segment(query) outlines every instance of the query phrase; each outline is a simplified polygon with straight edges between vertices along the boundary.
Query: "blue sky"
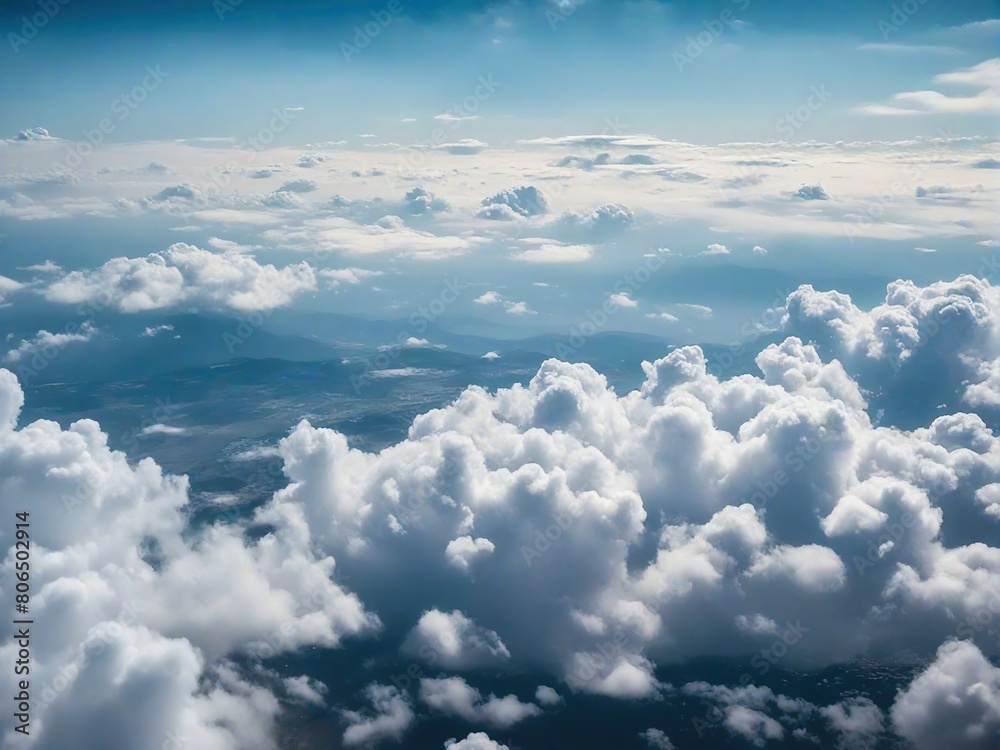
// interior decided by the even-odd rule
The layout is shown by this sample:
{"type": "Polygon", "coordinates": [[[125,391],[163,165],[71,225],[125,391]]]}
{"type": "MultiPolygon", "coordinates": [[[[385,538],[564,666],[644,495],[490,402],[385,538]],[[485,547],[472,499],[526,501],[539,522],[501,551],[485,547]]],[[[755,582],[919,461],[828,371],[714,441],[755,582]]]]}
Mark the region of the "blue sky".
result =
{"type": "MultiPolygon", "coordinates": [[[[75,133],[88,126],[116,95],[131,87],[146,65],[160,65],[172,75],[172,85],[112,136],[118,141],[239,134],[242,125],[274,106],[307,106],[313,115],[294,134],[304,142],[325,141],[371,130],[401,143],[414,136],[399,119],[432,116],[463,100],[478,75],[492,75],[503,84],[502,94],[483,106],[484,121],[468,124],[470,136],[502,144],[503,139],[590,130],[608,118],[622,118],[635,131],[702,143],[776,139],[775,122],[806,100],[813,86],[825,86],[835,99],[800,137],[828,140],[925,136],[943,124],[941,117],[891,118],[859,115],[851,108],[901,92],[929,88],[935,75],[980,62],[993,54],[994,28],[968,25],[990,18],[991,3],[924,3],[909,15],[887,3],[814,4],[731,2],[708,3],[454,4],[442,7],[400,2],[398,16],[375,4],[270,6],[246,0],[219,15],[209,2],[183,3],[169,13],[69,2],[27,44],[4,50],[4,64],[17,74],[5,76],[0,93],[17,107],[4,107],[0,126],[16,133],[26,122],[45,123],[52,132],[75,133]],[[355,28],[372,21],[372,12],[392,19],[348,61],[340,45],[355,45],[355,28]]],[[[968,134],[991,133],[989,116],[970,116],[961,123],[968,134]]],[[[18,34],[18,5],[6,9],[5,27],[18,34]]]]}

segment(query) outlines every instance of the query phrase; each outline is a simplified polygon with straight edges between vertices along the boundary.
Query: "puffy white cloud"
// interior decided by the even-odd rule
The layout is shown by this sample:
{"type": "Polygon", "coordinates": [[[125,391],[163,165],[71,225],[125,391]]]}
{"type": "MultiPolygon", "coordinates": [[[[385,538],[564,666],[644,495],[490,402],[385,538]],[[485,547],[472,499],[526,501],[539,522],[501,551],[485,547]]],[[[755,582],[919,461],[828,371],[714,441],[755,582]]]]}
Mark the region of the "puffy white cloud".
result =
{"type": "MultiPolygon", "coordinates": [[[[938,648],[936,659],[898,696],[891,710],[892,723],[896,732],[914,744],[918,750],[947,750],[958,748],[970,750],[995,748],[997,735],[1000,730],[1000,668],[992,665],[975,645],[967,641],[951,641],[938,648]]],[[[989,611],[1000,611],[1000,607],[989,611]]]]}
{"type": "Polygon", "coordinates": [[[430,192],[423,187],[417,186],[408,191],[404,196],[404,203],[408,213],[415,214],[428,214],[448,210],[449,206],[447,202],[442,199],[436,197],[430,192]]]}
{"type": "MultiPolygon", "coordinates": [[[[32,512],[32,616],[49,624],[43,637],[32,639],[32,682],[39,687],[32,708],[34,746],[48,750],[67,746],[112,750],[159,750],[171,735],[192,746],[223,750],[270,749],[280,703],[269,675],[233,666],[229,655],[265,656],[295,650],[308,644],[338,647],[344,637],[377,631],[381,623],[358,600],[331,581],[334,559],[316,554],[295,528],[281,523],[263,535],[245,536],[247,521],[218,522],[196,530],[187,527],[188,484],[186,478],[167,475],[148,457],[131,465],[124,454],[108,449],[108,438],[92,420],[79,420],[65,429],[45,419],[16,428],[23,395],[15,377],[7,370],[0,370],[0,493],[32,512]]],[[[5,553],[0,594],[14,597],[14,548],[5,553]]],[[[0,653],[12,661],[17,653],[16,628],[9,624],[0,631],[0,653]]],[[[3,688],[13,696],[17,677],[11,672],[0,677],[3,688]]],[[[6,741],[13,741],[12,715],[0,720],[6,741]]]]}
{"type": "Polygon", "coordinates": [[[164,251],[141,258],[114,258],[94,270],[74,271],[48,285],[43,292],[48,301],[66,304],[97,302],[110,305],[123,312],[130,313],[192,305],[214,309],[227,309],[243,312],[271,309],[289,304],[297,294],[317,288],[312,266],[304,262],[279,269],[269,264],[263,265],[241,252],[213,253],[185,243],[176,243],[164,251]]]}
{"type": "Polygon", "coordinates": [[[453,540],[448,543],[445,553],[450,563],[459,569],[465,571],[469,570],[470,562],[478,556],[492,553],[495,549],[495,545],[489,540],[481,537],[474,539],[470,536],[466,535],[453,540]]]}
{"type": "Polygon", "coordinates": [[[16,136],[10,139],[6,139],[8,143],[12,142],[51,141],[57,141],[62,140],[50,135],[46,128],[39,127],[34,127],[19,131],[16,136]]]}
{"type": "Polygon", "coordinates": [[[830,727],[838,736],[838,747],[842,750],[870,750],[875,747],[884,728],[884,717],[882,712],[870,699],[863,697],[855,697],[839,703],[819,709],[820,714],[825,717],[830,727]]]}
{"type": "Polygon", "coordinates": [[[0,275],[0,305],[4,304],[11,293],[15,292],[23,287],[23,284],[15,280],[2,275],[0,275]]]}
{"type": "Polygon", "coordinates": [[[884,303],[867,312],[857,308],[849,296],[835,291],[821,292],[808,285],[799,288],[788,297],[782,325],[785,331],[813,342],[824,355],[840,359],[863,386],[878,391],[885,382],[900,390],[933,388],[942,401],[953,404],[956,391],[965,403],[974,407],[997,407],[998,360],[1000,353],[1000,291],[985,280],[965,274],[952,281],[940,281],[921,287],[907,280],[889,283],[884,303]]]}
{"type": "Polygon", "coordinates": [[[307,676],[303,675],[298,677],[286,678],[283,683],[291,698],[305,704],[320,706],[325,705],[325,695],[328,691],[327,686],[323,683],[307,676]]]}
{"type": "Polygon", "coordinates": [[[629,296],[627,292],[612,294],[609,299],[616,305],[623,308],[634,308],[638,306],[638,302],[629,296]]]}
{"type": "Polygon", "coordinates": [[[307,193],[318,190],[318,185],[314,180],[304,179],[299,179],[283,183],[275,192],[307,193]]]}
{"type": "MultiPolygon", "coordinates": [[[[318,549],[338,560],[367,607],[410,628],[449,591],[474,580],[461,599],[461,616],[502,637],[512,667],[547,669],[575,689],[624,697],[647,696],[663,690],[654,673],[655,663],[703,655],[753,657],[778,638],[788,666],[815,667],[867,654],[932,648],[988,603],[988,594],[1000,579],[1000,557],[983,522],[963,526],[959,543],[943,537],[942,518],[954,502],[988,515],[1000,477],[1000,443],[978,416],[967,414],[940,416],[925,427],[908,430],[872,424],[863,392],[838,361],[823,360],[815,347],[791,337],[757,355],[761,375],[716,379],[699,347],[681,347],[644,366],[647,381],[633,393],[616,394],[590,366],[547,360],[529,383],[491,393],[471,387],[452,404],[417,417],[406,439],[375,454],[351,449],[343,435],[302,422],[280,445],[290,484],[259,512],[261,521],[297,519],[318,549]],[[380,582],[390,578],[410,594],[405,600],[389,597],[380,582]],[[626,563],[636,549],[643,549],[643,564],[626,563]]],[[[743,718],[766,736],[769,723],[743,718]]],[[[986,648],[985,635],[971,634],[986,648]]]]}
{"type": "Polygon", "coordinates": [[[804,184],[792,193],[792,196],[804,200],[828,200],[829,196],[820,184],[808,185],[804,184]]]}
{"type": "Polygon", "coordinates": [[[339,269],[322,269],[316,273],[322,278],[328,279],[331,286],[335,287],[341,284],[357,285],[368,279],[377,277],[383,275],[384,272],[353,267],[339,269]]]}
{"type": "Polygon", "coordinates": [[[25,362],[39,354],[47,359],[51,359],[52,353],[71,343],[83,343],[91,340],[97,334],[97,330],[90,322],[85,322],[79,329],[79,333],[68,333],[54,334],[44,330],[39,331],[31,340],[22,340],[18,346],[5,354],[2,361],[5,363],[14,365],[25,362]]]}
{"type": "Polygon", "coordinates": [[[548,213],[549,209],[548,203],[545,197],[539,189],[533,186],[522,185],[517,187],[505,189],[490,197],[483,200],[481,204],[483,208],[476,214],[482,218],[495,219],[507,219],[519,217],[530,217],[548,213]]]}
{"type": "Polygon", "coordinates": [[[514,253],[511,257],[517,261],[532,263],[577,263],[586,261],[593,257],[594,251],[592,246],[584,244],[578,245],[565,245],[557,243],[531,243],[539,245],[532,249],[525,250],[514,253]]]}
{"type": "Polygon", "coordinates": [[[451,740],[446,741],[444,746],[450,750],[511,750],[507,746],[491,739],[486,733],[479,732],[477,733],[471,733],[464,739],[459,741],[451,740]]]}
{"type": "Polygon", "coordinates": [[[616,203],[600,205],[589,211],[581,213],[568,210],[557,217],[550,226],[560,238],[581,242],[603,242],[614,238],[635,225],[635,214],[626,206],[616,203]]]}
{"type": "Polygon", "coordinates": [[[562,703],[562,698],[553,688],[546,686],[539,686],[536,690],[535,697],[536,701],[543,706],[554,706],[562,703]]]}
{"type": "Polygon", "coordinates": [[[650,728],[639,733],[639,736],[644,739],[648,747],[652,750],[675,750],[675,747],[668,737],[662,730],[654,728],[650,728]]]}
{"type": "Polygon", "coordinates": [[[492,694],[485,700],[480,691],[472,687],[461,677],[448,677],[446,678],[421,678],[419,692],[421,701],[433,710],[449,715],[457,716],[473,724],[485,724],[498,728],[508,728],[527,718],[541,714],[541,709],[533,703],[522,703],[514,694],[500,698],[492,694]]]}
{"type": "Polygon", "coordinates": [[[710,244],[705,251],[700,254],[707,256],[730,255],[731,253],[730,249],[721,244],[710,244]]]}
{"type": "Polygon", "coordinates": [[[349,710],[342,711],[343,716],[349,725],[343,736],[344,744],[349,747],[368,745],[384,739],[400,739],[405,731],[413,723],[415,716],[408,697],[395,687],[373,683],[366,688],[365,694],[374,709],[375,715],[349,710]]]}
{"type": "Polygon", "coordinates": [[[174,331],[173,325],[168,324],[165,324],[153,327],[146,327],[139,337],[154,337],[162,333],[174,331]]]}
{"type": "Polygon", "coordinates": [[[496,632],[478,626],[458,610],[448,613],[433,609],[424,613],[404,643],[403,649],[405,653],[419,657],[432,664],[451,670],[464,670],[496,665],[510,659],[510,653],[496,632]]]}

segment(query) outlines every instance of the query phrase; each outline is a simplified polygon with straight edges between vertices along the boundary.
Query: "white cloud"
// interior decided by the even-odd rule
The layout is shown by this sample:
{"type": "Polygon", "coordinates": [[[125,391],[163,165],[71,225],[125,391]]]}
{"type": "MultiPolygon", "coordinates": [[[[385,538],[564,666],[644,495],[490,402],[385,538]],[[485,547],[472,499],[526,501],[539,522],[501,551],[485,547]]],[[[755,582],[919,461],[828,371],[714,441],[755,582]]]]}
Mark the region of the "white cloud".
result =
{"type": "Polygon", "coordinates": [[[24,267],[19,267],[19,270],[46,273],[57,273],[62,270],[61,266],[47,259],[42,264],[35,264],[24,267]]]}
{"type": "Polygon", "coordinates": [[[344,744],[349,747],[369,745],[385,739],[399,740],[407,728],[412,725],[415,717],[408,696],[394,687],[373,683],[366,688],[365,693],[375,713],[345,710],[341,713],[349,725],[343,736],[344,744]]]}
{"type": "Polygon", "coordinates": [[[488,240],[473,236],[442,236],[408,227],[399,216],[388,215],[371,224],[360,224],[347,218],[333,217],[306,220],[297,226],[268,230],[263,233],[264,238],[287,248],[315,253],[318,249],[336,251],[351,255],[369,255],[386,254],[410,257],[420,260],[437,260],[461,255],[478,246],[485,244],[488,240]]]}
{"type": "Polygon", "coordinates": [[[973,95],[949,95],[936,90],[909,91],[897,93],[892,96],[889,104],[871,104],[858,107],[857,112],[873,115],[916,115],[942,113],[951,114],[986,114],[1000,112],[1000,58],[993,58],[969,67],[935,76],[934,82],[944,87],[977,90],[973,95]]]}
{"type": "Polygon", "coordinates": [[[644,739],[648,747],[652,750],[676,750],[674,745],[663,731],[655,728],[650,728],[639,733],[639,736],[644,739]]]}
{"type": "Polygon", "coordinates": [[[764,247],[757,245],[752,248],[752,253],[755,255],[766,255],[768,251],[764,247]]]}
{"type": "Polygon", "coordinates": [[[445,742],[444,747],[450,750],[511,750],[508,746],[493,740],[485,733],[481,732],[475,732],[468,735],[465,739],[458,741],[452,739],[445,742]]]}
{"type": "Polygon", "coordinates": [[[461,677],[449,677],[445,678],[421,678],[419,692],[420,700],[430,708],[441,713],[456,716],[475,724],[483,724],[502,729],[508,728],[527,718],[541,714],[541,709],[533,703],[522,703],[515,695],[508,695],[502,698],[492,695],[484,699],[480,691],[472,687],[461,677]]]}
{"type": "Polygon", "coordinates": [[[474,303],[484,305],[490,305],[499,304],[503,298],[497,291],[489,290],[473,300],[474,303]]]}
{"type": "Polygon", "coordinates": [[[594,254],[594,248],[589,245],[562,245],[554,243],[544,243],[533,249],[516,252],[511,256],[514,260],[531,263],[577,263],[589,260],[594,254]]]}
{"type": "Polygon", "coordinates": [[[325,696],[328,691],[326,684],[304,675],[296,677],[287,678],[283,681],[286,689],[292,698],[304,704],[318,706],[325,706],[325,696]]]}
{"type": "Polygon", "coordinates": [[[483,208],[476,214],[482,218],[495,219],[506,219],[519,217],[530,217],[548,213],[549,209],[547,200],[542,192],[534,186],[524,185],[506,189],[480,202],[483,208]]]}
{"type": "Polygon", "coordinates": [[[146,327],[139,337],[154,337],[161,333],[167,332],[171,332],[174,330],[174,326],[169,324],[165,324],[152,327],[146,327]]]}
{"type": "Polygon", "coordinates": [[[0,305],[4,304],[11,293],[23,288],[23,284],[0,274],[0,305]]]}
{"type": "Polygon", "coordinates": [[[472,121],[481,119],[481,116],[477,115],[458,115],[451,113],[443,113],[433,116],[433,119],[451,123],[459,123],[465,121],[472,121]]]}
{"type": "Polygon", "coordinates": [[[895,43],[866,43],[858,46],[857,49],[863,51],[871,51],[891,53],[952,55],[961,53],[961,51],[954,47],[942,45],[914,45],[895,43]]]}
{"type": "Polygon", "coordinates": [[[913,743],[917,750],[950,750],[954,748],[972,750],[996,748],[996,736],[1000,728],[1000,668],[993,666],[976,646],[967,641],[951,641],[939,647],[936,659],[896,699],[891,711],[893,727],[898,734],[913,743]]]}
{"type": "Polygon", "coordinates": [[[189,431],[184,428],[158,423],[143,428],[140,434],[144,436],[155,435],[160,435],[179,436],[187,434],[189,431]]]}
{"type": "Polygon", "coordinates": [[[678,317],[666,312],[661,312],[659,313],[648,313],[645,317],[652,319],[656,319],[665,321],[669,323],[675,323],[680,321],[678,317]]]}
{"type": "Polygon", "coordinates": [[[611,295],[609,299],[616,305],[625,308],[634,308],[638,306],[638,302],[630,297],[626,291],[622,293],[616,293],[611,295]]]}
{"type": "Polygon", "coordinates": [[[289,304],[298,293],[316,289],[315,275],[311,266],[303,262],[279,269],[272,265],[262,265],[243,253],[235,252],[214,253],[183,243],[176,243],[164,251],[141,258],[116,258],[93,270],[71,272],[44,289],[44,296],[50,301],[65,304],[78,304],[100,300],[108,302],[122,312],[130,313],[192,305],[215,309],[229,309],[242,312],[271,309],[289,304]]]}
{"type": "MultiPolygon", "coordinates": [[[[195,746],[225,750],[269,749],[281,700],[252,674],[233,666],[228,655],[269,655],[291,652],[307,644],[337,647],[343,638],[379,629],[379,620],[331,580],[333,558],[315,555],[291,526],[281,522],[261,537],[245,536],[247,521],[218,522],[195,530],[187,526],[188,480],[167,474],[148,457],[131,464],[125,454],[108,449],[108,437],[93,420],[78,420],[65,429],[44,419],[17,429],[23,394],[12,373],[0,369],[0,490],[6,497],[15,488],[21,506],[32,510],[32,615],[48,624],[48,638],[32,640],[32,681],[39,686],[58,684],[65,687],[32,706],[32,736],[37,748],[76,747],[84,737],[89,746],[120,750],[158,750],[169,733],[195,746]],[[107,527],[116,531],[97,546],[87,541],[107,527]]],[[[15,589],[13,548],[5,555],[0,593],[9,598],[15,589]]],[[[2,658],[13,660],[19,647],[10,630],[0,644],[2,658]]],[[[15,694],[15,675],[0,675],[4,690],[15,694]]],[[[12,732],[11,718],[2,724],[5,732],[12,732]]]]}
{"type": "Polygon", "coordinates": [[[457,671],[496,666],[510,659],[510,652],[496,632],[480,627],[458,610],[448,613],[433,609],[423,613],[415,627],[410,632],[403,646],[403,653],[422,659],[430,664],[444,669],[457,671]]]}
{"type": "Polygon", "coordinates": [[[29,363],[32,358],[40,355],[47,361],[52,358],[51,353],[58,350],[71,343],[82,343],[90,341],[97,334],[97,330],[90,322],[85,322],[80,327],[78,333],[65,333],[55,334],[41,329],[31,340],[22,340],[16,348],[8,351],[3,358],[3,362],[14,365],[21,363],[29,363]]]}
{"type": "Polygon", "coordinates": [[[710,244],[705,251],[701,254],[706,256],[723,255],[730,255],[731,251],[725,245],[717,244],[710,244]]]}
{"type": "Polygon", "coordinates": [[[505,311],[509,314],[515,315],[536,314],[528,306],[525,302],[517,302],[506,299],[496,291],[489,290],[473,300],[474,303],[487,306],[500,305],[504,307],[505,311]]]}
{"type": "Polygon", "coordinates": [[[316,191],[318,189],[318,185],[316,181],[308,179],[299,179],[297,180],[289,181],[282,184],[275,192],[282,192],[305,193],[316,191]]]}
{"type": "Polygon", "coordinates": [[[713,313],[712,308],[704,305],[687,303],[678,303],[675,307],[682,311],[689,312],[700,317],[711,317],[713,313]]]}
{"type": "Polygon", "coordinates": [[[562,703],[563,699],[553,688],[546,686],[539,686],[536,690],[535,697],[536,701],[543,706],[554,706],[562,703]]]}
{"type": "Polygon", "coordinates": [[[873,750],[884,728],[884,717],[882,712],[868,697],[855,697],[819,710],[820,714],[825,717],[831,729],[839,736],[838,747],[844,750],[873,750]]]}
{"type": "Polygon", "coordinates": [[[317,275],[328,280],[331,287],[336,287],[342,284],[357,285],[368,279],[377,277],[383,275],[384,272],[353,267],[340,269],[323,269],[317,272],[317,275]]]}

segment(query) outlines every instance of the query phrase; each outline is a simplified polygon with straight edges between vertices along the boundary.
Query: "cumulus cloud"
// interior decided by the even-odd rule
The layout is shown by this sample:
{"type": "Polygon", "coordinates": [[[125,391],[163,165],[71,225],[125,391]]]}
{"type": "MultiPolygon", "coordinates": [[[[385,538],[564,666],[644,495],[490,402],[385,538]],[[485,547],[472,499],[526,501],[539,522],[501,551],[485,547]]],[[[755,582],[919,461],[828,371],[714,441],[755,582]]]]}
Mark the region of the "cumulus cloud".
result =
{"type": "Polygon", "coordinates": [[[543,706],[554,706],[562,703],[562,698],[553,688],[546,686],[539,686],[536,690],[535,697],[536,701],[543,706]]]}
{"type": "Polygon", "coordinates": [[[829,196],[820,184],[808,185],[804,184],[792,193],[792,196],[804,200],[829,200],[829,196]]]}
{"type": "Polygon", "coordinates": [[[508,746],[500,743],[491,739],[486,733],[479,732],[477,733],[470,733],[465,739],[458,741],[452,739],[445,742],[444,746],[450,750],[511,750],[508,746]]]}
{"type": "Polygon", "coordinates": [[[0,274],[0,304],[4,304],[11,293],[15,292],[24,287],[23,284],[0,274]]]}
{"type": "Polygon", "coordinates": [[[594,256],[594,248],[590,245],[583,244],[571,245],[543,242],[532,248],[517,252],[511,256],[514,260],[531,263],[577,263],[586,261],[594,256]]]}
{"type": "Polygon", "coordinates": [[[897,698],[891,710],[892,723],[896,732],[911,742],[919,750],[949,750],[955,748],[973,750],[995,748],[997,735],[1000,730],[1000,669],[990,663],[975,645],[967,641],[950,641],[939,648],[935,660],[897,698]]]}
{"type": "Polygon", "coordinates": [[[344,744],[349,747],[370,745],[381,740],[390,739],[399,740],[405,731],[414,721],[414,713],[408,697],[395,687],[373,683],[366,688],[365,694],[375,714],[350,710],[343,710],[343,717],[348,724],[343,736],[344,744]]]}
{"type": "Polygon", "coordinates": [[[50,135],[46,128],[38,127],[34,127],[19,131],[12,139],[6,139],[10,142],[54,141],[62,140],[50,135]]]}
{"type": "Polygon", "coordinates": [[[403,648],[404,653],[421,658],[431,664],[450,670],[458,671],[496,665],[510,659],[510,653],[496,632],[478,626],[458,610],[448,613],[433,609],[424,613],[405,641],[403,648]]]}
{"type": "Polygon", "coordinates": [[[842,750],[871,750],[875,747],[884,728],[884,717],[882,712],[869,698],[857,697],[818,710],[825,717],[829,726],[838,737],[838,747],[842,750]]]}
{"type": "Polygon", "coordinates": [[[269,264],[263,266],[247,255],[233,251],[213,253],[185,243],[176,243],[166,250],[140,258],[115,258],[96,269],[72,272],[48,285],[42,293],[50,301],[65,304],[78,304],[98,301],[109,303],[122,312],[131,313],[189,305],[217,309],[228,309],[243,312],[271,309],[287,305],[301,292],[315,290],[316,282],[312,267],[304,262],[279,269],[269,264]]]}
{"type": "Polygon", "coordinates": [[[638,734],[645,741],[647,746],[652,750],[675,750],[675,746],[663,731],[655,728],[650,728],[638,734]]]}
{"type": "MultiPolygon", "coordinates": [[[[984,547],[986,527],[966,526],[961,544],[945,544],[940,518],[952,501],[985,509],[994,501],[988,486],[998,482],[998,442],[976,415],[945,415],[911,431],[871,424],[865,395],[840,362],[819,355],[831,342],[815,335],[815,346],[793,337],[767,348],[756,358],[761,375],[718,380],[698,347],[682,347],[645,366],[646,383],[631,394],[618,395],[588,366],[547,361],[529,384],[491,393],[471,388],[454,404],[416,419],[407,439],[374,455],[349,450],[342,435],[302,423],[281,445],[291,483],[263,513],[265,517],[304,514],[317,545],[348,568],[362,599],[413,624],[430,608],[386,599],[365,571],[370,564],[394,574],[408,591],[439,591],[471,574],[485,595],[463,599],[462,616],[501,636],[513,664],[545,667],[576,689],[620,696],[652,695],[660,689],[653,673],[654,660],[704,655],[753,657],[763,638],[806,632],[787,653],[789,665],[818,666],[869,653],[934,647],[963,619],[975,614],[992,582],[1000,580],[1000,555],[984,547]],[[626,567],[627,550],[644,544],[650,553],[645,565],[626,567]],[[549,623],[551,630],[526,630],[524,620],[549,623]],[[335,482],[322,477],[311,466],[333,467],[335,482]],[[617,657],[608,660],[601,649],[615,643],[617,657]],[[886,545],[903,529],[907,544],[886,545]],[[922,611],[919,628],[906,612],[922,611]],[[408,509],[406,498],[425,499],[408,509]]],[[[766,738],[771,724],[743,711],[731,723],[766,738]]],[[[793,298],[790,315],[803,315],[793,298]]]]}
{"type": "Polygon", "coordinates": [[[154,337],[162,333],[174,331],[174,326],[169,324],[165,324],[153,327],[146,327],[139,337],[154,337]]]}
{"type": "Polygon", "coordinates": [[[473,300],[474,303],[487,306],[500,305],[509,314],[517,315],[534,314],[525,302],[519,302],[506,299],[496,291],[490,290],[481,295],[473,300]]]}
{"type": "Polygon", "coordinates": [[[628,292],[623,292],[621,293],[617,293],[610,295],[609,300],[619,307],[626,308],[634,308],[638,306],[638,302],[629,296],[628,292]]]}
{"type": "MultiPolygon", "coordinates": [[[[56,516],[38,541],[49,566],[37,581],[51,620],[68,623],[57,643],[78,643],[133,595],[144,603],[115,655],[123,669],[185,676],[162,684],[167,707],[141,720],[200,726],[217,704],[249,712],[265,737],[280,707],[274,692],[233,671],[226,658],[343,642],[393,622],[385,642],[454,670],[484,662],[551,675],[573,690],[623,698],[651,697],[671,689],[657,680],[656,665],[705,656],[751,660],[778,637],[788,647],[782,663],[797,670],[910,651],[928,653],[957,633],[971,650],[948,651],[896,701],[892,724],[904,737],[936,736],[924,713],[958,726],[996,730],[990,666],[998,644],[977,624],[983,611],[996,612],[1000,567],[992,509],[1000,500],[1000,439],[975,412],[939,413],[910,426],[869,416],[882,388],[912,367],[925,388],[919,400],[939,404],[950,388],[957,403],[991,374],[972,378],[997,359],[996,289],[972,276],[921,287],[902,281],[890,283],[885,304],[864,312],[845,295],[800,286],[785,302],[787,339],[767,346],[755,359],[756,373],[727,377],[699,346],[683,346],[643,363],[644,382],[632,392],[619,393],[593,367],[547,359],[529,381],[493,391],[471,386],[451,403],[416,417],[403,439],[376,452],[359,449],[338,431],[301,421],[277,446],[288,483],[252,514],[264,537],[245,533],[249,519],[185,534],[186,479],[167,476],[150,460],[131,466],[91,421],[64,430],[46,421],[15,429],[23,395],[12,376],[0,372],[0,488],[42,505],[68,495],[76,513],[56,516]],[[115,544],[83,548],[79,531],[114,523],[115,544]],[[330,580],[334,569],[349,576],[351,594],[330,580]],[[268,637],[287,621],[293,629],[275,645],[268,637]],[[156,564],[141,556],[155,538],[156,564]],[[315,601],[306,614],[293,611],[301,601],[315,601]],[[942,698],[958,685],[960,702],[942,698]],[[460,590],[462,604],[442,604],[460,590]],[[115,565],[136,572],[117,577],[115,565]]],[[[865,700],[849,699],[820,709],[762,688],[689,683],[682,690],[720,707],[723,730],[757,745],[786,736],[782,712],[811,711],[848,747],[865,747],[885,721],[865,700]]],[[[422,678],[417,697],[430,710],[501,729],[538,713],[548,698],[486,695],[458,676],[422,678]]],[[[345,714],[359,744],[410,723],[409,696],[382,686],[368,698],[377,712],[345,714]]],[[[128,680],[96,690],[102,722],[128,694],[128,680]]],[[[66,655],[56,646],[39,654],[41,673],[50,675],[66,655]]],[[[82,712],[58,724],[86,729],[82,712]]],[[[254,747],[232,735],[228,747],[254,747]]]]}
{"type": "Polygon", "coordinates": [[[305,179],[299,179],[297,180],[289,181],[282,184],[275,192],[281,192],[304,193],[316,191],[319,185],[313,180],[305,179]]]}
{"type": "Polygon", "coordinates": [[[635,225],[635,216],[629,208],[621,204],[603,204],[587,212],[565,211],[554,220],[551,226],[557,231],[562,238],[589,242],[610,240],[635,225]]]}
{"type": "Polygon", "coordinates": [[[404,204],[408,213],[413,214],[428,214],[448,210],[449,206],[447,202],[442,199],[436,197],[430,192],[423,187],[417,186],[408,191],[404,197],[404,204]]]}
{"type": "Polygon", "coordinates": [[[508,728],[527,718],[542,714],[537,704],[521,702],[515,695],[508,695],[502,698],[492,695],[484,699],[480,691],[472,687],[462,677],[448,677],[446,678],[421,678],[419,692],[420,700],[431,709],[447,715],[457,716],[473,724],[484,724],[498,728],[508,728]]]}
{"type": "Polygon", "coordinates": [[[480,218],[495,219],[510,219],[518,217],[530,217],[548,213],[549,209],[548,203],[545,197],[539,189],[533,186],[521,186],[505,189],[481,202],[482,208],[477,214],[480,218]]]}
{"type": "Polygon", "coordinates": [[[730,249],[721,244],[710,244],[705,251],[700,254],[708,256],[719,255],[727,255],[731,254],[730,249]]]}
{"type": "MultiPolygon", "coordinates": [[[[1000,348],[997,344],[1000,318],[1000,293],[988,281],[966,274],[954,280],[937,282],[921,287],[907,280],[889,283],[884,303],[868,311],[860,310],[847,295],[837,292],[822,292],[805,285],[789,295],[782,324],[784,331],[813,341],[824,355],[839,358],[863,386],[877,388],[880,383],[894,382],[896,391],[933,387],[946,402],[960,402],[977,408],[1000,405],[1000,371],[996,363],[1000,348]]],[[[892,401],[883,405],[892,409],[892,401]]]]}
{"type": "Polygon", "coordinates": [[[368,279],[377,277],[383,275],[384,272],[353,267],[340,269],[323,269],[317,272],[317,276],[329,280],[330,287],[336,287],[342,284],[357,285],[368,279]]]}
{"type": "MultiPolygon", "coordinates": [[[[356,598],[331,581],[334,559],[313,553],[293,528],[281,523],[262,535],[246,536],[247,520],[211,523],[196,531],[187,526],[188,479],[166,474],[149,458],[131,464],[124,454],[109,449],[107,436],[93,420],[78,420],[65,429],[45,419],[17,427],[23,394],[14,375],[0,369],[0,492],[32,510],[32,614],[49,625],[46,638],[32,640],[32,684],[65,686],[33,705],[32,746],[47,750],[72,746],[113,750],[158,750],[167,736],[182,737],[193,746],[224,750],[269,749],[281,704],[266,675],[238,668],[229,656],[269,656],[293,651],[307,644],[337,647],[345,637],[376,631],[381,623],[356,598]]],[[[2,595],[14,596],[14,552],[11,546],[3,559],[2,595]]],[[[12,663],[19,647],[9,624],[0,632],[0,653],[12,663]]],[[[14,671],[0,677],[5,692],[16,693],[14,671]]],[[[0,729],[11,738],[13,716],[0,720],[0,729]]]]}
{"type": "Polygon", "coordinates": [[[17,347],[8,351],[3,358],[4,363],[15,365],[28,362],[34,357],[41,355],[47,359],[52,357],[47,355],[62,348],[71,343],[83,343],[91,340],[98,331],[90,322],[86,322],[79,327],[79,333],[63,333],[55,334],[41,329],[31,340],[22,340],[17,347]]]}

